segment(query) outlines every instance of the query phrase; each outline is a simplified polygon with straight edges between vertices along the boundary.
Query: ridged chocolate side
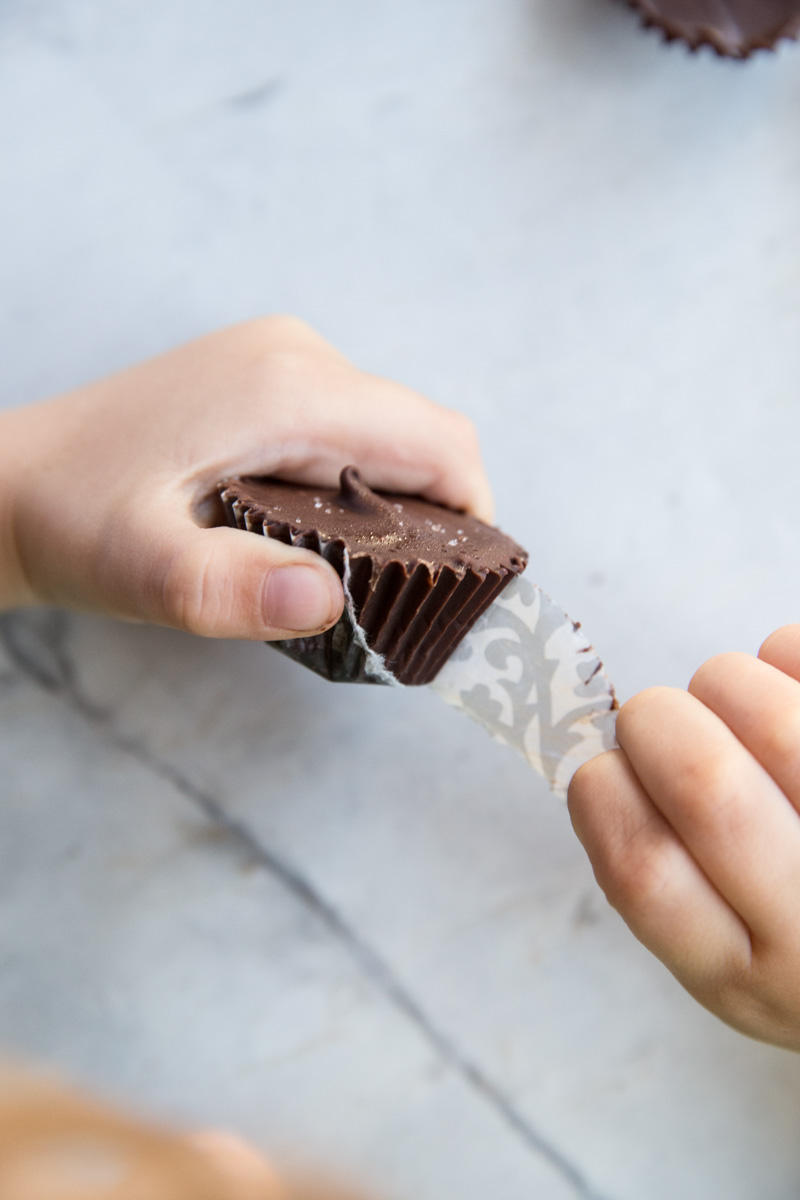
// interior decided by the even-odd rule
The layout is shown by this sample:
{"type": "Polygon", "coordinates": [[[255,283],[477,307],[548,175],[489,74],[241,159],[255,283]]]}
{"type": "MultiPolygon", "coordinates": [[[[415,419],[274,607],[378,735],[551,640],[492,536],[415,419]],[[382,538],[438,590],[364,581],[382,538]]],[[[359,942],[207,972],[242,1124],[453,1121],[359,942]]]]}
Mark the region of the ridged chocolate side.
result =
{"type": "MultiPolygon", "coordinates": [[[[496,534],[504,544],[506,563],[488,568],[476,567],[473,563],[453,562],[440,564],[401,557],[402,551],[398,546],[397,557],[383,542],[378,562],[373,554],[355,553],[349,557],[348,587],[356,620],[371,650],[382,657],[386,668],[398,682],[409,686],[429,683],[473,624],[514,576],[525,567],[524,551],[504,535],[496,534]]],[[[296,526],[246,497],[246,487],[233,480],[219,493],[230,524],[320,553],[345,578],[345,541],[341,538],[321,535],[319,530],[296,526]]],[[[363,649],[354,643],[351,624],[346,614],[334,628],[314,637],[293,639],[271,644],[331,680],[376,682],[368,676],[363,649]]],[[[287,514],[286,495],[292,490],[281,484],[281,517],[287,514]]],[[[445,510],[429,506],[434,517],[445,510]]]]}
{"type": "Polygon", "coordinates": [[[706,44],[722,56],[744,60],[757,50],[773,50],[780,40],[797,38],[800,33],[800,0],[725,0],[724,5],[718,0],[627,0],[629,6],[641,13],[645,26],[661,28],[667,40],[683,39],[693,51],[706,44]]]}

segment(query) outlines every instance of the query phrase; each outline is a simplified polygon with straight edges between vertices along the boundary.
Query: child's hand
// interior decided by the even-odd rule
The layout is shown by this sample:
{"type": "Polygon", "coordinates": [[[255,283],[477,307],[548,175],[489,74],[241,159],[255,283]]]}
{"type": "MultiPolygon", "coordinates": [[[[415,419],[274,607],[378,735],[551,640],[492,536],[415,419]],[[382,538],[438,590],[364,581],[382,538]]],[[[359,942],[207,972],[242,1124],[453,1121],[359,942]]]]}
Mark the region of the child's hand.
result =
{"type": "Polygon", "coordinates": [[[419,494],[491,521],[491,497],[473,428],[467,420],[398,385],[361,373],[301,321],[280,317],[257,320],[210,336],[105,380],[35,406],[0,415],[0,608],[43,601],[102,611],[120,617],[169,625],[207,636],[271,639],[318,631],[337,621],[344,601],[337,573],[317,554],[227,528],[211,528],[213,508],[206,502],[218,480],[233,474],[270,474],[301,483],[334,484],[343,465],[355,463],[373,487],[419,494]]]}
{"type": "Polygon", "coordinates": [[[568,794],[573,824],[592,861],[599,884],[635,934],[704,1006],[744,1033],[798,1051],[800,1045],[800,624],[774,632],[762,646],[758,659],[737,652],[714,657],[696,672],[687,692],[662,687],[642,692],[621,709],[617,733],[622,750],[605,754],[579,769],[568,794]]]}

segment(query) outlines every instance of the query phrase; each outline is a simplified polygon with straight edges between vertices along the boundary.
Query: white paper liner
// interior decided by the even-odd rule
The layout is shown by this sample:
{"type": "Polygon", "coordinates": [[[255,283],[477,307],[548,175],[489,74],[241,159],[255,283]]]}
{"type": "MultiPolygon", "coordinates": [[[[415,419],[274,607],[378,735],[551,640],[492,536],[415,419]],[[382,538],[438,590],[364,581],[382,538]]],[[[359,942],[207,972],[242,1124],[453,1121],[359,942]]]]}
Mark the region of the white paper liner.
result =
{"type": "MultiPolygon", "coordinates": [[[[456,648],[430,686],[444,701],[483,725],[493,737],[520,752],[536,772],[544,776],[556,794],[565,798],[571,778],[580,765],[615,745],[616,702],[613,688],[594,649],[573,620],[530,580],[519,576],[508,585],[456,648]]],[[[357,623],[351,591],[349,554],[345,548],[343,559],[344,610],[356,644],[364,654],[363,674],[367,681],[398,687],[403,686],[387,668],[383,656],[370,649],[364,629],[357,623]]]]}
{"type": "Polygon", "coordinates": [[[615,745],[616,704],[613,688],[595,651],[578,627],[538,586],[521,576],[511,582],[465,637],[430,686],[444,701],[478,721],[497,739],[521,752],[533,769],[544,776],[558,795],[565,797],[570,780],[580,765],[615,745]]]}

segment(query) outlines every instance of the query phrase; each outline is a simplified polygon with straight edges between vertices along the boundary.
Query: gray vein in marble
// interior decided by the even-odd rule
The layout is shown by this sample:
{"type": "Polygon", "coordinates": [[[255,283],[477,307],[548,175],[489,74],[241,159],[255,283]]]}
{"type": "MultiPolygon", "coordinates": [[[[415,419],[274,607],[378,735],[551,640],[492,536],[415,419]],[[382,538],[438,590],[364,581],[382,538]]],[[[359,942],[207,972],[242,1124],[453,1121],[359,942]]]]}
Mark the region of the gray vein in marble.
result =
{"type": "Polygon", "coordinates": [[[69,623],[67,613],[51,610],[0,615],[0,646],[19,674],[60,699],[76,711],[117,749],[122,751],[172,786],[196,806],[229,844],[246,854],[250,862],[268,871],[342,943],[369,981],[415,1028],[444,1063],[479,1095],[532,1152],[544,1159],[572,1189],[578,1200],[607,1200],[592,1188],[580,1170],[534,1127],[506,1093],[475,1063],[426,1011],[383,958],[321,893],[290,863],[262,843],[242,823],[229,817],[216,799],[193,783],[182,771],[152,753],[142,741],[113,728],[113,711],[90,702],[81,692],[67,646],[69,623]]]}

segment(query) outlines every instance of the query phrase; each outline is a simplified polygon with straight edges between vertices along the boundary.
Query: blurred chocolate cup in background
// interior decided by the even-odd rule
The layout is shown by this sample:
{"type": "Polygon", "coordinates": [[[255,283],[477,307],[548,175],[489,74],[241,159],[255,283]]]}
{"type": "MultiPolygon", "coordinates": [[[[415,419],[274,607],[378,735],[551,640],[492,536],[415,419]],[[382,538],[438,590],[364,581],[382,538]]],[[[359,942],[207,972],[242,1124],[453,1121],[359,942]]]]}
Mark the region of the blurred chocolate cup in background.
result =
{"type": "Polygon", "coordinates": [[[772,50],[783,38],[797,38],[800,33],[800,0],[628,0],[628,4],[642,15],[645,25],[660,28],[668,40],[681,39],[694,50],[707,45],[722,56],[743,60],[758,50],[772,50]]]}

